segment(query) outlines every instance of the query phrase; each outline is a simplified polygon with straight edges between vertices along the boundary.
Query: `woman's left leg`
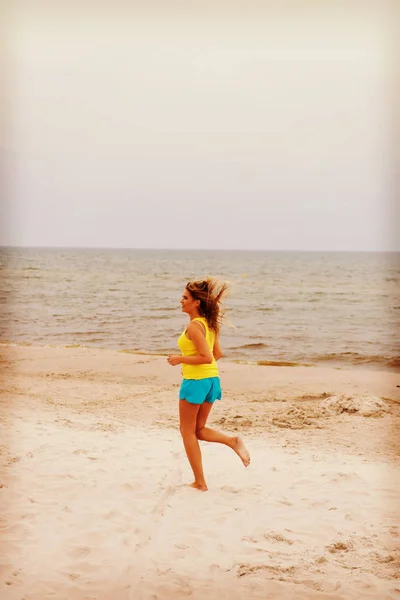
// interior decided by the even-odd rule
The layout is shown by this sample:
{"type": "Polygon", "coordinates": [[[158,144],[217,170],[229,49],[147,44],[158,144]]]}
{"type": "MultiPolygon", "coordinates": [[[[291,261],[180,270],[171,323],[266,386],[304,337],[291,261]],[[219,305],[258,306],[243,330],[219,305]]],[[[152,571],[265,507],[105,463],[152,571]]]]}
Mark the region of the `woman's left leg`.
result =
{"type": "Polygon", "coordinates": [[[213,404],[205,402],[200,406],[197,416],[196,427],[196,435],[199,440],[223,444],[232,448],[241,459],[245,467],[248,467],[250,463],[250,455],[240,436],[229,436],[217,430],[205,426],[213,404]]]}
{"type": "Polygon", "coordinates": [[[203,469],[201,452],[198,440],[196,434],[196,430],[197,416],[201,405],[196,404],[192,404],[183,399],[179,401],[180,429],[186,453],[194,475],[195,480],[191,487],[204,491],[208,489],[205,481],[203,469]]]}

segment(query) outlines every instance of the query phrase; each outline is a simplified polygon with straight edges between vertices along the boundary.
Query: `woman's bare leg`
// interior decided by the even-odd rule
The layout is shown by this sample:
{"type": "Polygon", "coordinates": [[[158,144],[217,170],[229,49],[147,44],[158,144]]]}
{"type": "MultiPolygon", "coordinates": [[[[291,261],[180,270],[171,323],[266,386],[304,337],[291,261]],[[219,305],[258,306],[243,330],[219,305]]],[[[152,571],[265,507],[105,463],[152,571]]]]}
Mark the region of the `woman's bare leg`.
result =
{"type": "Polygon", "coordinates": [[[223,433],[205,426],[213,405],[214,404],[205,402],[200,407],[197,415],[196,428],[196,435],[199,440],[215,443],[220,443],[230,447],[237,453],[246,468],[250,463],[250,456],[248,451],[243,442],[239,436],[229,436],[223,433]]]}
{"type": "Polygon", "coordinates": [[[201,452],[196,433],[196,427],[197,417],[200,407],[200,405],[191,404],[185,400],[180,400],[179,403],[180,425],[180,429],[186,453],[194,475],[195,481],[190,486],[205,492],[208,489],[205,481],[203,469],[201,452]]]}

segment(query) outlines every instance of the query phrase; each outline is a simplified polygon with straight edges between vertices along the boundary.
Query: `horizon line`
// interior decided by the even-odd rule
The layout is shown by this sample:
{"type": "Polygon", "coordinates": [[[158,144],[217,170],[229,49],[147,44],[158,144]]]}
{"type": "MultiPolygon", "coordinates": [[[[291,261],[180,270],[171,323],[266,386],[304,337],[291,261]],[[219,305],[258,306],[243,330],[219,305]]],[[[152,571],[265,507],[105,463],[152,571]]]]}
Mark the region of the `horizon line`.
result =
{"type": "Polygon", "coordinates": [[[279,249],[273,248],[195,248],[157,247],[140,247],[118,246],[54,246],[28,245],[0,244],[0,249],[14,249],[69,250],[123,250],[146,251],[170,251],[177,252],[181,251],[196,252],[279,252],[296,253],[300,252],[309,253],[400,253],[400,249],[395,250],[381,249],[315,249],[283,248],[279,249]]]}

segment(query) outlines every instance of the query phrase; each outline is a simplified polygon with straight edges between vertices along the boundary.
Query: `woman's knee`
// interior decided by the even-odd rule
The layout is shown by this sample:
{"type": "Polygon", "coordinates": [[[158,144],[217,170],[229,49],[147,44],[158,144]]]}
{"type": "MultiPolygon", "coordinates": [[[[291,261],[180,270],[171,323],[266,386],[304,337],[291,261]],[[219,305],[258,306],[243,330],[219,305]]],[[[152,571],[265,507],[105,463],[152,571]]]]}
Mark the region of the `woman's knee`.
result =
{"type": "Polygon", "coordinates": [[[185,438],[197,435],[195,429],[184,424],[181,424],[180,427],[180,433],[183,439],[184,438],[185,438]]]}
{"type": "Polygon", "coordinates": [[[203,431],[204,427],[200,427],[202,428],[196,428],[196,431],[195,431],[197,439],[201,440],[205,439],[203,437],[203,431]]]}

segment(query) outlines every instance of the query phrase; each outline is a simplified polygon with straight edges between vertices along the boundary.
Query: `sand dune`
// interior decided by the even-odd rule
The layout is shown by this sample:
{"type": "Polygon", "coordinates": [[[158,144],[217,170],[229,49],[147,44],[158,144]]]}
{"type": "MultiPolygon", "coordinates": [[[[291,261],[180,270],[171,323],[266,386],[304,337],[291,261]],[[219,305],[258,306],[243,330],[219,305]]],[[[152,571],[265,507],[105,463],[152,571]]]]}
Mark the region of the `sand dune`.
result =
{"type": "Polygon", "coordinates": [[[399,441],[394,433],[400,422],[400,376],[392,373],[222,364],[225,399],[213,408],[212,424],[228,431],[241,431],[252,454],[252,466],[245,470],[237,456],[225,447],[202,443],[209,493],[200,493],[183,486],[191,477],[178,432],[176,395],[180,372],[166,366],[163,358],[81,348],[3,347],[1,473],[0,483],[1,517],[0,594],[6,600],[41,600],[46,598],[79,600],[172,599],[189,596],[196,599],[337,599],[398,599],[400,591],[399,512],[399,441]]]}

